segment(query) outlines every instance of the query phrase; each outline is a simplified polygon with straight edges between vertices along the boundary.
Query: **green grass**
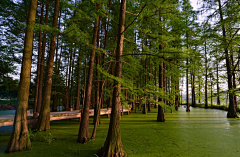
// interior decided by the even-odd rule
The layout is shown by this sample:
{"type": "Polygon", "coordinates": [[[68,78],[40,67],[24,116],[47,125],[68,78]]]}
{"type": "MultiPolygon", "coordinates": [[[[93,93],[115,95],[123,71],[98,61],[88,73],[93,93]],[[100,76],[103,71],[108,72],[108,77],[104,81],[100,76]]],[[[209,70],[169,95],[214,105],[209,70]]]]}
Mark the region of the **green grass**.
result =
{"type": "MultiPolygon", "coordinates": [[[[130,113],[130,115],[124,115],[121,119],[121,135],[124,148],[129,157],[171,157],[180,156],[184,157],[188,156],[197,157],[228,157],[239,156],[240,151],[239,146],[240,136],[238,136],[240,128],[240,121],[235,119],[227,119],[225,111],[212,109],[192,108],[190,113],[186,113],[184,108],[180,108],[180,112],[168,113],[166,115],[166,123],[160,123],[156,121],[157,111],[155,108],[152,112],[145,115],[140,112],[134,113],[130,113]]],[[[32,143],[32,150],[8,154],[3,153],[10,137],[10,133],[0,133],[0,156],[3,157],[33,157],[31,156],[40,157],[68,157],[72,156],[89,157],[94,157],[97,152],[103,145],[107,135],[109,119],[105,115],[101,119],[102,124],[98,126],[96,137],[97,138],[85,144],[81,144],[77,143],[77,136],[79,127],[79,123],[77,119],[60,121],[55,122],[51,124],[51,130],[46,132],[36,133],[31,133],[32,143]]],[[[92,132],[93,126],[91,123],[90,128],[90,132],[92,132]]],[[[92,122],[92,118],[90,118],[90,122],[92,122]]]]}

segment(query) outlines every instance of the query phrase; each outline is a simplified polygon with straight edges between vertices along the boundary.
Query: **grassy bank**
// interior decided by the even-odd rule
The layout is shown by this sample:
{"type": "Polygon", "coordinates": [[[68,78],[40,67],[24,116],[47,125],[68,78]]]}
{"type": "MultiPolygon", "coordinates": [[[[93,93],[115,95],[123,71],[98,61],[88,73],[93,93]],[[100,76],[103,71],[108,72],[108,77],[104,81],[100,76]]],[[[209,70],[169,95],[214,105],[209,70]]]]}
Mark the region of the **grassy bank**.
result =
{"type": "MultiPolygon", "coordinates": [[[[240,152],[238,146],[240,139],[238,135],[240,125],[238,120],[232,119],[226,119],[226,112],[215,110],[209,110],[198,108],[193,108],[190,113],[186,113],[184,108],[180,108],[180,112],[168,113],[166,115],[166,123],[160,123],[156,121],[157,113],[157,109],[153,109],[153,111],[145,115],[140,112],[134,113],[130,113],[130,115],[124,115],[121,119],[121,135],[124,148],[128,156],[132,157],[181,156],[209,156],[213,157],[230,156],[238,156],[240,152]]],[[[0,157],[33,157],[31,156],[39,157],[45,156],[46,157],[69,157],[73,156],[88,157],[94,157],[97,152],[103,145],[107,135],[109,119],[103,116],[101,120],[102,124],[97,129],[96,139],[91,141],[86,144],[81,144],[77,143],[77,136],[79,127],[79,123],[77,119],[52,122],[50,131],[38,133],[30,133],[32,141],[32,150],[8,154],[3,153],[10,137],[10,133],[4,133],[0,134],[0,157]]],[[[90,130],[92,131],[94,125],[90,125],[90,130]]],[[[90,122],[92,122],[92,118],[90,118],[90,122]]]]}

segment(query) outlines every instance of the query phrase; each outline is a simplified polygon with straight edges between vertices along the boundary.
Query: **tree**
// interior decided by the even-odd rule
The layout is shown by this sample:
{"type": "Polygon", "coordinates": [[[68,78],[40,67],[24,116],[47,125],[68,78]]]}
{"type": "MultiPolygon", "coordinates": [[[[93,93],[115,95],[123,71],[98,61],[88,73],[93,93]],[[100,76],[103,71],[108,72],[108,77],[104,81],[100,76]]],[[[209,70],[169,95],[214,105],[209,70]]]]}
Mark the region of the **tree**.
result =
{"type": "MultiPolygon", "coordinates": [[[[123,146],[121,141],[120,126],[120,105],[121,105],[120,101],[121,97],[120,98],[121,87],[121,83],[116,80],[114,80],[114,87],[113,91],[112,108],[111,117],[108,132],[108,134],[103,148],[102,148],[100,156],[107,157],[115,156],[122,157],[126,156],[126,154],[124,150],[123,151],[123,146]]],[[[121,2],[120,13],[118,31],[117,49],[116,54],[116,56],[115,77],[120,78],[121,78],[122,72],[122,54],[123,48],[124,34],[125,28],[124,26],[125,22],[126,4],[126,0],[122,0],[121,2]]]]}
{"type": "MultiPolygon", "coordinates": [[[[86,143],[89,139],[89,111],[91,100],[92,82],[93,78],[93,74],[95,55],[95,49],[92,49],[91,55],[89,63],[89,69],[87,82],[86,89],[86,93],[84,101],[84,106],[83,113],[81,119],[82,119],[80,125],[78,136],[78,140],[76,140],[80,143],[86,143]]],[[[98,14],[94,27],[94,34],[92,43],[94,47],[95,48],[97,40],[98,29],[99,27],[100,16],[98,14]]],[[[98,5],[95,6],[98,7],[98,5]]]]}
{"type": "Polygon", "coordinates": [[[29,12],[27,26],[26,32],[25,34],[24,47],[21,72],[19,87],[18,90],[18,103],[15,115],[13,129],[12,134],[7,147],[5,151],[7,153],[19,151],[26,150],[31,148],[31,144],[28,133],[27,113],[28,105],[29,92],[30,82],[31,67],[32,57],[33,41],[33,37],[35,21],[37,6],[37,0],[31,0],[31,2],[29,8],[29,12]]]}
{"type": "MultiPolygon", "coordinates": [[[[47,73],[44,93],[43,102],[39,116],[37,124],[37,129],[39,130],[43,130],[45,131],[50,129],[50,105],[51,95],[52,83],[53,65],[55,49],[56,41],[56,32],[54,32],[52,33],[51,42],[49,56],[47,64],[47,73]]],[[[54,12],[52,28],[57,28],[58,17],[60,5],[60,0],[55,0],[55,5],[54,12]]]]}

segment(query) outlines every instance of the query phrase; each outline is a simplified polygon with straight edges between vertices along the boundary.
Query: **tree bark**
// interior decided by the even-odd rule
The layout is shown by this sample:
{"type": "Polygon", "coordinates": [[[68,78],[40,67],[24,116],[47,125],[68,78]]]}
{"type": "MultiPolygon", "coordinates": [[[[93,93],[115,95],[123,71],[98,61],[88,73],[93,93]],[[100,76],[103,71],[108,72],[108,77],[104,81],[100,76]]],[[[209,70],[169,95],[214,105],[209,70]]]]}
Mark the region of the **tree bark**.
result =
{"type": "MultiPolygon", "coordinates": [[[[163,99],[161,98],[162,95],[163,97],[164,93],[163,85],[164,87],[163,82],[163,76],[164,78],[163,73],[163,62],[161,62],[159,66],[159,87],[162,91],[162,92],[161,96],[159,98],[159,102],[164,103],[163,99]]],[[[157,121],[161,122],[165,122],[165,118],[164,109],[162,105],[160,103],[158,106],[158,110],[157,121]]]]}
{"type": "MultiPolygon", "coordinates": [[[[44,94],[43,100],[43,104],[41,107],[41,109],[37,124],[37,129],[39,130],[43,130],[45,131],[50,129],[50,103],[51,95],[52,83],[53,65],[55,49],[56,41],[56,34],[57,33],[53,32],[51,39],[50,49],[48,61],[47,66],[46,80],[44,94]]],[[[57,28],[58,16],[60,5],[60,0],[55,0],[55,5],[54,12],[52,28],[57,28]]]]}
{"type": "Polygon", "coordinates": [[[205,69],[206,67],[205,72],[205,108],[208,108],[208,92],[207,87],[208,87],[207,83],[208,73],[207,71],[208,69],[207,56],[206,43],[205,41],[205,69]]]}
{"type": "MultiPolygon", "coordinates": [[[[89,69],[87,83],[86,90],[85,94],[86,92],[84,103],[84,107],[79,130],[78,137],[77,141],[80,143],[86,143],[89,139],[89,110],[91,102],[91,93],[92,87],[93,71],[94,67],[95,53],[95,49],[92,49],[92,51],[89,63],[89,69]]],[[[100,16],[98,15],[94,28],[93,44],[94,48],[96,46],[98,30],[99,26],[99,21],[100,16]]]]}
{"type": "MultiPolygon", "coordinates": [[[[37,111],[38,95],[39,88],[40,72],[41,57],[41,53],[42,47],[41,48],[42,43],[41,45],[42,41],[42,32],[40,29],[39,34],[38,50],[38,57],[37,70],[37,74],[36,87],[35,91],[34,104],[34,111],[32,112],[36,113],[37,111]]],[[[41,11],[40,24],[41,26],[43,23],[43,16],[44,6],[46,6],[42,3],[41,11]]]]}
{"type": "Polygon", "coordinates": [[[28,106],[29,92],[30,84],[31,66],[32,60],[33,42],[33,38],[35,21],[37,6],[37,0],[31,0],[30,6],[29,8],[29,12],[25,36],[22,63],[21,71],[20,80],[18,91],[18,103],[15,115],[12,134],[5,152],[8,153],[25,150],[27,150],[31,148],[31,143],[29,137],[28,131],[27,112],[28,106]]]}
{"type": "Polygon", "coordinates": [[[219,88],[219,75],[218,71],[219,61],[217,64],[217,105],[220,105],[220,101],[219,88]]]}
{"type": "Polygon", "coordinates": [[[80,110],[80,97],[81,83],[80,77],[81,71],[81,60],[82,52],[83,51],[79,50],[78,63],[78,67],[77,71],[78,69],[77,76],[77,86],[76,101],[75,102],[76,110],[80,110]]]}
{"type": "MultiPolygon", "coordinates": [[[[41,62],[40,72],[39,85],[38,98],[37,111],[35,112],[40,113],[42,101],[42,95],[43,81],[44,65],[44,60],[46,45],[47,38],[45,37],[47,36],[46,33],[46,31],[43,36],[42,47],[41,62]]],[[[48,21],[49,5],[50,7],[49,2],[50,1],[47,1],[46,8],[46,12],[45,16],[44,25],[47,25],[48,21]]]]}
{"type": "MultiPolygon", "coordinates": [[[[110,157],[115,156],[120,157],[124,157],[127,155],[123,149],[123,146],[121,141],[120,126],[120,108],[121,104],[120,99],[121,85],[118,81],[114,80],[114,83],[112,110],[109,127],[107,138],[105,142],[104,146],[101,150],[101,153],[99,150],[99,156],[106,157],[110,157]]],[[[122,70],[122,53],[123,49],[124,33],[125,16],[126,8],[126,0],[122,0],[121,3],[120,14],[119,23],[118,36],[117,47],[116,60],[115,73],[115,77],[121,78],[122,70]]]]}
{"type": "MultiPolygon", "coordinates": [[[[227,71],[228,81],[229,98],[229,107],[227,115],[227,118],[237,118],[239,117],[236,112],[236,102],[234,98],[234,93],[230,91],[233,89],[233,84],[231,68],[231,62],[229,58],[228,49],[228,47],[226,47],[225,49],[224,47],[224,51],[226,62],[227,71]]],[[[226,30],[224,24],[225,23],[222,23],[222,28],[223,42],[226,43],[227,41],[226,30]]],[[[220,22],[223,22],[224,18],[223,20],[223,16],[221,2],[222,1],[218,0],[219,10],[220,18],[220,22]]]]}
{"type": "Polygon", "coordinates": [[[187,101],[186,99],[187,102],[187,105],[186,112],[190,112],[189,99],[189,89],[188,76],[188,68],[189,70],[188,65],[188,59],[187,57],[187,62],[186,63],[187,67],[186,74],[186,89],[187,87],[186,91],[187,90],[186,97],[187,101]]]}
{"type": "MultiPolygon", "coordinates": [[[[54,86],[53,102],[53,104],[52,111],[55,112],[57,112],[58,98],[58,93],[57,95],[58,88],[58,84],[59,80],[58,82],[59,70],[59,64],[60,66],[59,62],[61,62],[61,52],[63,51],[60,51],[60,56],[58,60],[58,56],[59,42],[59,36],[57,36],[57,42],[56,51],[55,68],[55,73],[54,84],[53,82],[54,86]]],[[[61,13],[61,9],[60,11],[60,15],[59,15],[60,17],[58,23],[58,29],[60,29],[60,25],[61,13]]]]}
{"type": "Polygon", "coordinates": [[[192,107],[196,107],[196,103],[195,90],[195,75],[192,71],[192,107]]]}

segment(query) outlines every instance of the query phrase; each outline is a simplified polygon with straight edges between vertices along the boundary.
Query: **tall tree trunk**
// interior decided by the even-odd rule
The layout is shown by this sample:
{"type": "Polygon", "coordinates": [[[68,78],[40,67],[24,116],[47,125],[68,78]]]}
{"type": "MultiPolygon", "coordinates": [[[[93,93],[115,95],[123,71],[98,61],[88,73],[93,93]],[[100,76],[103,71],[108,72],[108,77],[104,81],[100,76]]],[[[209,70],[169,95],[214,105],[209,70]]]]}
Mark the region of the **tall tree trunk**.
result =
{"type": "Polygon", "coordinates": [[[210,76],[211,86],[211,108],[213,108],[213,87],[212,76],[210,76]]]}
{"type": "MultiPolygon", "coordinates": [[[[100,92],[100,84],[99,79],[100,81],[100,73],[98,69],[96,68],[96,70],[95,81],[96,79],[95,86],[95,99],[94,114],[93,124],[99,125],[100,123],[100,112],[98,110],[101,108],[97,105],[100,105],[101,107],[100,92]]],[[[98,66],[100,66],[100,54],[97,54],[96,56],[96,67],[97,67],[98,66]]],[[[99,33],[98,31],[97,40],[97,48],[99,48],[99,33]]],[[[100,18],[99,19],[100,21],[100,18]]]]}
{"type": "Polygon", "coordinates": [[[219,70],[218,72],[219,61],[217,64],[217,105],[220,105],[220,101],[219,88],[219,70]]]}
{"type": "Polygon", "coordinates": [[[200,76],[198,77],[199,87],[199,103],[201,103],[201,81],[200,83],[201,79],[200,81],[200,76]]]}
{"type": "MultiPolygon", "coordinates": [[[[121,85],[119,81],[114,80],[113,101],[112,106],[112,110],[109,127],[107,138],[106,140],[100,156],[105,157],[113,157],[111,156],[123,157],[127,155],[123,149],[123,146],[121,141],[120,126],[120,108],[121,104],[120,99],[121,85]]],[[[115,77],[121,78],[122,70],[122,53],[123,49],[124,33],[125,16],[126,8],[126,0],[122,0],[121,3],[120,14],[119,23],[118,36],[117,47],[116,60],[115,73],[115,77]]]]}
{"type": "MultiPolygon", "coordinates": [[[[50,128],[50,103],[51,95],[52,83],[53,65],[55,49],[56,41],[56,34],[55,32],[52,34],[51,41],[49,56],[47,66],[46,80],[44,94],[43,100],[43,104],[41,107],[41,109],[37,124],[37,129],[40,130],[49,130],[50,128]]],[[[55,0],[55,5],[54,12],[52,28],[57,28],[58,16],[60,4],[60,0],[55,0]]]]}
{"type": "MultiPolygon", "coordinates": [[[[59,41],[59,37],[58,35],[57,40],[56,52],[55,67],[55,76],[54,81],[53,85],[54,83],[54,88],[53,101],[53,105],[52,110],[53,112],[57,112],[58,98],[58,93],[57,95],[58,87],[58,77],[59,73],[58,70],[59,72],[58,68],[60,60],[61,62],[61,52],[63,51],[60,51],[60,56],[58,61],[58,57],[59,41]]],[[[58,29],[60,29],[60,25],[61,13],[61,9],[60,11],[60,15],[59,15],[60,17],[58,23],[58,29]]]]}
{"type": "MultiPolygon", "coordinates": [[[[154,70],[154,77],[155,85],[157,88],[157,67],[155,67],[154,70]]],[[[157,103],[154,103],[154,108],[157,108],[157,103]]],[[[153,100],[157,101],[157,95],[155,95],[155,99],[153,100]]],[[[156,88],[155,91],[156,93],[156,88]]],[[[156,64],[156,63],[155,62],[155,64],[156,64]]]]}
{"type": "Polygon", "coordinates": [[[81,62],[82,52],[79,48],[78,64],[77,75],[77,86],[76,101],[75,102],[76,110],[80,110],[80,97],[81,83],[80,77],[81,71],[81,62]]]}
{"type": "MultiPolygon", "coordinates": [[[[145,87],[146,89],[147,81],[147,57],[146,55],[145,64],[145,87]]],[[[147,101],[145,101],[143,107],[142,113],[145,114],[147,114],[147,101]]],[[[144,92],[144,97],[146,98],[147,96],[144,92]]],[[[147,91],[144,90],[145,93],[147,91]]]]}
{"type": "Polygon", "coordinates": [[[186,111],[189,112],[190,112],[189,99],[189,88],[188,75],[188,68],[189,70],[188,65],[188,57],[186,63],[187,68],[186,73],[186,86],[187,90],[186,88],[187,94],[186,92],[186,97],[187,101],[186,99],[187,103],[187,106],[186,111]]]}
{"type": "MultiPolygon", "coordinates": [[[[231,91],[233,88],[233,84],[231,68],[231,62],[229,58],[228,49],[228,47],[227,46],[224,50],[225,57],[226,61],[227,72],[228,80],[228,90],[231,91]]],[[[234,118],[239,117],[236,112],[236,102],[234,98],[234,93],[232,92],[229,92],[229,109],[227,114],[227,118],[234,118]]],[[[227,39],[225,27],[223,21],[224,20],[223,17],[221,2],[222,1],[218,0],[219,10],[220,18],[220,22],[222,22],[222,28],[223,42],[226,43],[227,41],[227,39]]]]}
{"type": "MultiPolygon", "coordinates": [[[[162,97],[161,99],[161,96],[165,95],[164,94],[164,92],[163,85],[164,87],[163,82],[163,76],[164,78],[163,73],[163,62],[161,62],[159,66],[159,87],[162,93],[160,97],[159,97],[159,103],[165,103],[164,102],[162,97]]],[[[165,122],[165,118],[164,109],[162,105],[160,104],[158,106],[158,110],[157,121],[161,122],[165,122]]]]}
{"type": "Polygon", "coordinates": [[[192,71],[192,107],[196,107],[196,103],[195,90],[195,75],[192,71]]]}
{"type": "Polygon", "coordinates": [[[25,36],[22,63],[20,81],[18,91],[18,103],[15,115],[13,127],[12,134],[5,152],[8,153],[25,150],[27,150],[31,148],[31,144],[28,132],[27,112],[28,106],[29,92],[30,84],[31,66],[32,60],[33,42],[33,38],[35,21],[37,6],[37,0],[31,0],[29,11],[27,26],[25,36]]]}
{"type": "MultiPolygon", "coordinates": [[[[42,47],[41,62],[40,72],[39,85],[38,98],[37,111],[35,112],[40,113],[42,101],[42,94],[43,82],[44,66],[44,60],[46,45],[47,38],[46,31],[43,36],[42,47]]],[[[44,25],[47,25],[48,21],[49,5],[50,7],[49,2],[50,1],[47,1],[46,8],[46,12],[45,16],[44,25]]]]}
{"type": "Polygon", "coordinates": [[[87,50],[85,46],[85,56],[84,54],[85,58],[85,62],[84,75],[84,89],[83,98],[82,111],[81,112],[83,113],[84,106],[86,93],[87,77],[87,55],[86,57],[87,50]]]}
{"type": "MultiPolygon", "coordinates": [[[[175,84],[176,82],[175,87],[175,110],[178,111],[179,103],[179,78],[178,75],[176,80],[175,84]]],[[[179,70],[179,67],[178,68],[179,70]]]]}
{"type": "MultiPolygon", "coordinates": [[[[41,48],[42,42],[42,32],[40,29],[39,34],[38,50],[38,57],[37,70],[37,74],[36,87],[35,91],[34,104],[34,111],[32,112],[36,113],[37,111],[38,95],[39,88],[40,72],[41,57],[41,53],[42,47],[41,48]]],[[[43,23],[43,16],[44,6],[45,6],[42,1],[41,14],[40,21],[40,25],[44,24],[43,23]]]]}
{"type": "Polygon", "coordinates": [[[68,98],[68,106],[66,108],[67,111],[69,111],[71,107],[72,103],[71,105],[72,102],[71,99],[72,101],[71,96],[71,85],[72,71],[73,54],[73,44],[71,41],[71,44],[69,48],[70,49],[69,52],[70,50],[70,55],[69,68],[68,79],[67,90],[68,94],[67,92],[68,98]]]}
{"type": "Polygon", "coordinates": [[[206,44],[206,40],[205,43],[205,69],[206,67],[205,72],[205,108],[208,108],[208,93],[207,86],[208,86],[207,84],[208,80],[207,82],[208,75],[208,71],[207,73],[208,69],[207,55],[206,44]]]}
{"type": "MultiPolygon", "coordinates": [[[[81,121],[78,136],[78,140],[76,140],[80,143],[86,143],[89,139],[89,110],[91,102],[91,93],[92,87],[93,71],[94,67],[95,53],[95,49],[92,49],[92,51],[89,63],[89,69],[87,83],[86,89],[86,93],[84,103],[84,107],[81,121]]],[[[92,43],[94,48],[96,47],[97,37],[99,25],[100,17],[98,14],[94,28],[94,30],[93,43],[92,43]]]]}

